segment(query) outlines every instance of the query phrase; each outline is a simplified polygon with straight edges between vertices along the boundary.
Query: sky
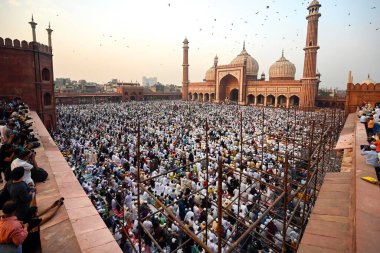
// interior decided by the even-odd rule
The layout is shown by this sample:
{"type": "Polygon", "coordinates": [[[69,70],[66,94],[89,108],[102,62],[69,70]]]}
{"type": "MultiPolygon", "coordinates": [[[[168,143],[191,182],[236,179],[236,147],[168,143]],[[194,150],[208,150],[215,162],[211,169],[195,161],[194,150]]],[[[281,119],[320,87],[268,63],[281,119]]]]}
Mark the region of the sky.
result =
{"type": "MultiPolygon", "coordinates": [[[[296,65],[296,80],[302,77],[307,24],[306,20],[308,1],[299,0],[117,0],[0,0],[0,37],[31,41],[32,34],[29,22],[33,13],[37,28],[37,39],[40,43],[47,44],[47,34],[46,29],[49,23],[54,31],[52,35],[54,72],[55,78],[64,77],[74,80],[83,79],[104,84],[114,78],[125,82],[136,81],[141,82],[142,76],[157,77],[160,83],[182,85],[182,42],[186,36],[189,41],[189,78],[191,82],[203,81],[206,72],[213,64],[213,58],[218,55],[220,64],[228,64],[241,52],[244,40],[246,45],[246,51],[259,62],[259,76],[263,71],[268,78],[269,67],[280,58],[283,49],[286,58],[296,65]]],[[[362,82],[370,74],[373,80],[380,82],[380,0],[320,0],[321,6],[320,11],[322,15],[319,22],[319,46],[317,67],[321,75],[322,87],[335,87],[344,89],[347,83],[348,71],[352,70],[354,82],[362,82]]]]}

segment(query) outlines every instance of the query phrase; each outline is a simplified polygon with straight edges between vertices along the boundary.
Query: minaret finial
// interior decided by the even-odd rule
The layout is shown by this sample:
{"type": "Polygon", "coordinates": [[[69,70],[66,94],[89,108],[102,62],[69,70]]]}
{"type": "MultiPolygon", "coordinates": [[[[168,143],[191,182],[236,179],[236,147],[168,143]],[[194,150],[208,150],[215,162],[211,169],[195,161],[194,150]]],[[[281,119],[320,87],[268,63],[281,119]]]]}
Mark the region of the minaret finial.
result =
{"type": "Polygon", "coordinates": [[[368,79],[370,79],[370,74],[368,72],[368,79]]]}
{"type": "Polygon", "coordinates": [[[282,49],[282,57],[284,57],[284,49],[282,49]]]}
{"type": "Polygon", "coordinates": [[[243,42],[243,50],[245,50],[245,39],[243,42]]]}
{"type": "Polygon", "coordinates": [[[33,40],[33,42],[36,42],[36,36],[35,29],[37,24],[38,23],[34,22],[34,18],[32,13],[32,18],[30,22],[28,22],[31,26],[32,30],[33,40]]]}
{"type": "Polygon", "coordinates": [[[46,28],[46,30],[48,33],[48,45],[50,49],[51,51],[52,49],[52,40],[51,35],[53,31],[51,28],[50,24],[50,20],[49,23],[47,30],[46,28]]]}

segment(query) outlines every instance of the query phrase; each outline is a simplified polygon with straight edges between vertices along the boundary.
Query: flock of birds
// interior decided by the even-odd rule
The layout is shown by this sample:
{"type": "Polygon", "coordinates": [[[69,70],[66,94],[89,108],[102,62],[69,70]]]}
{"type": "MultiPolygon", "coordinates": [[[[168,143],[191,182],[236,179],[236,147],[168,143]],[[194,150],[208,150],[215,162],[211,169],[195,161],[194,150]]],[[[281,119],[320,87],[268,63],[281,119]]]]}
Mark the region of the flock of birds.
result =
{"type": "MultiPolygon", "coordinates": [[[[247,40],[246,45],[258,47],[258,42],[261,41],[261,47],[265,46],[262,42],[269,38],[265,28],[266,24],[276,22],[282,23],[287,21],[288,17],[296,14],[300,10],[295,9],[290,13],[286,13],[282,14],[281,11],[277,10],[276,1],[272,0],[272,5],[265,5],[260,9],[253,10],[251,19],[255,19],[255,24],[256,28],[250,27],[242,30],[239,28],[249,25],[249,21],[241,16],[239,20],[230,21],[229,25],[225,26],[225,19],[220,22],[216,17],[211,17],[209,22],[203,26],[199,25],[198,33],[202,33],[202,36],[210,36],[216,39],[232,40],[234,44],[231,49],[231,53],[236,53],[236,50],[241,48],[241,39],[247,40]],[[236,33],[232,32],[238,31],[243,31],[244,35],[239,37],[236,41],[236,33]],[[215,29],[221,27],[223,27],[224,33],[222,34],[215,29]],[[250,30],[254,32],[246,32],[250,30]],[[255,37],[254,39],[250,37],[249,36],[255,37]],[[256,20],[261,22],[257,23],[256,20]],[[251,43],[250,41],[255,41],[251,43]]],[[[97,45],[100,47],[114,43],[129,49],[131,45],[127,38],[105,33],[103,32],[101,35],[100,43],[97,45]]],[[[299,29],[295,29],[294,34],[291,34],[293,38],[286,41],[288,37],[284,34],[280,35],[277,39],[282,39],[290,46],[287,50],[297,50],[302,47],[298,38],[300,33],[299,29]]],[[[302,6],[302,11],[305,11],[305,7],[309,5],[309,0],[302,0],[301,4],[302,6]]],[[[175,3],[167,3],[167,8],[175,8],[175,3]]],[[[376,11],[376,6],[372,6],[369,11],[376,11]]],[[[351,11],[346,14],[351,17],[355,15],[351,11]]],[[[337,0],[335,0],[334,6],[338,7],[337,0]]],[[[354,23],[349,23],[348,27],[354,26],[354,23]]],[[[368,21],[369,25],[373,25],[373,21],[368,21]]],[[[379,31],[380,27],[376,27],[374,30],[379,31]]],[[[145,44],[146,47],[150,47],[150,44],[145,44]]],[[[194,22],[196,26],[198,22],[194,22]]],[[[281,29],[278,30],[282,33],[281,29]]]]}
{"type": "MultiPolygon", "coordinates": [[[[265,33],[265,25],[269,22],[277,21],[282,22],[293,14],[289,13],[286,15],[281,15],[280,11],[275,10],[275,4],[273,8],[273,6],[269,5],[265,5],[261,10],[254,10],[253,15],[257,16],[261,21],[259,25],[263,28],[261,33],[256,31],[250,35],[255,36],[256,42],[261,35],[261,39],[267,39],[268,37],[265,33]],[[272,9],[274,10],[272,13],[268,11],[272,9]],[[271,15],[273,14],[277,16],[271,15]]],[[[228,33],[222,34],[217,34],[216,29],[218,22],[217,18],[212,18],[210,22],[205,26],[199,27],[199,33],[208,33],[212,36],[219,36],[219,38],[229,39],[230,38],[228,33]]],[[[127,43],[126,37],[116,38],[116,36],[110,35],[102,32],[102,41],[107,42],[111,42],[120,43],[126,48],[130,48],[130,44],[127,43]]],[[[226,27],[227,31],[233,32],[238,26],[249,24],[248,20],[241,18],[238,22],[234,21],[231,21],[229,27],[226,27]]],[[[309,3],[309,1],[303,0],[300,4],[303,6],[302,8],[303,12],[305,8],[309,3]]],[[[297,41],[293,38],[291,41],[294,45],[294,49],[298,50],[299,46],[295,45],[297,41]]],[[[241,47],[241,41],[234,40],[235,47],[241,47]]],[[[286,41],[286,36],[282,34],[281,39],[286,41]]],[[[298,28],[296,31],[296,37],[300,36],[298,28]]],[[[173,8],[173,4],[168,2],[168,7],[173,8]]],[[[248,33],[244,33],[244,40],[248,37],[248,33]]],[[[375,10],[377,6],[374,6],[370,8],[371,11],[375,10]]],[[[334,6],[338,7],[337,0],[335,0],[334,6]]],[[[105,44],[99,42],[99,47],[101,47],[105,44]]],[[[376,27],[375,30],[379,32],[380,27],[376,27]]],[[[351,17],[351,12],[348,12],[347,15],[351,17]]],[[[297,9],[293,9],[294,13],[297,13],[297,9]]],[[[369,25],[373,25],[372,21],[369,21],[369,25]]],[[[349,27],[353,26],[353,24],[349,23],[348,26],[349,27]]],[[[150,47],[150,44],[146,44],[145,47],[150,47]]],[[[231,52],[235,50],[234,46],[231,50],[231,52]]],[[[272,2],[274,4],[277,2],[274,0],[272,2]]],[[[247,40],[247,45],[251,44],[247,40]]]]}

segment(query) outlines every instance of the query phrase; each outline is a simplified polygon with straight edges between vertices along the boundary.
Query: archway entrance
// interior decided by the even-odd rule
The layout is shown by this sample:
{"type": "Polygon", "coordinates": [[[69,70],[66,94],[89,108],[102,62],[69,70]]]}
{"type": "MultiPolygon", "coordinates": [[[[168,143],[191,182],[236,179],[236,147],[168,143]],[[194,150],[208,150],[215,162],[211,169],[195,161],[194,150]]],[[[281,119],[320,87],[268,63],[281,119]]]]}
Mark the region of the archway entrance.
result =
{"type": "Polygon", "coordinates": [[[290,106],[293,107],[298,107],[299,105],[299,97],[294,95],[292,97],[291,95],[289,102],[290,102],[290,106]]]}
{"type": "Polygon", "coordinates": [[[264,105],[264,96],[260,94],[260,95],[257,96],[257,105],[264,105]]]}
{"type": "Polygon", "coordinates": [[[239,89],[238,91],[239,86],[238,79],[232,75],[230,74],[229,74],[225,76],[220,80],[219,93],[219,99],[220,101],[224,101],[227,99],[231,100],[232,101],[238,101],[239,93],[239,89]],[[235,96],[236,94],[237,91],[237,96],[235,96]],[[232,91],[236,89],[236,91],[232,91]],[[230,96],[232,95],[233,97],[230,96]]]}
{"type": "Polygon", "coordinates": [[[198,94],[196,93],[194,93],[193,98],[194,101],[198,101],[198,94]]]}
{"type": "Polygon", "coordinates": [[[248,105],[253,104],[254,104],[254,99],[255,99],[254,95],[250,94],[247,96],[247,103],[248,105]]]}
{"type": "Polygon", "coordinates": [[[286,107],[286,97],[283,95],[281,95],[277,97],[277,106],[280,107],[286,107]]]}
{"type": "Polygon", "coordinates": [[[133,92],[131,95],[130,100],[134,101],[135,100],[137,99],[137,94],[133,92]]]}
{"type": "Polygon", "coordinates": [[[209,101],[209,95],[207,92],[204,97],[204,101],[207,102],[209,101]]]}
{"type": "Polygon", "coordinates": [[[268,95],[267,97],[267,101],[265,102],[267,102],[266,106],[274,106],[275,104],[275,97],[272,95],[268,95]]]}
{"type": "Polygon", "coordinates": [[[237,89],[232,89],[230,93],[230,96],[229,97],[230,101],[237,102],[238,100],[239,94],[239,90],[237,89]]]}

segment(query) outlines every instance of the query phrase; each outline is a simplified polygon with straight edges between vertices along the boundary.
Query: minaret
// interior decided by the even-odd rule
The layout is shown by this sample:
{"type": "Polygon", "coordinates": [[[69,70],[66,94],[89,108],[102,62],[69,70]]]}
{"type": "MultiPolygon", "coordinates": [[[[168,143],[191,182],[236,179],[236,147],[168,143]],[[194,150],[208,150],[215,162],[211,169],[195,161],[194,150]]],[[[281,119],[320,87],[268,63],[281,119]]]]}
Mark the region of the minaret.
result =
{"type": "Polygon", "coordinates": [[[49,25],[47,29],[46,30],[48,33],[48,45],[51,52],[52,50],[52,44],[51,35],[53,31],[50,26],[50,22],[49,21],[49,25]]]}
{"type": "Polygon", "coordinates": [[[33,37],[33,42],[36,42],[36,34],[35,30],[37,23],[34,22],[34,19],[32,14],[32,18],[30,23],[29,21],[30,26],[31,24],[33,37]]]}
{"type": "Polygon", "coordinates": [[[186,37],[185,40],[183,42],[183,62],[182,67],[183,65],[183,73],[182,92],[182,99],[183,101],[187,101],[188,99],[188,94],[189,76],[189,71],[188,56],[188,52],[189,47],[188,45],[189,43],[186,37]]]}
{"type": "Polygon", "coordinates": [[[306,18],[308,21],[307,34],[306,41],[306,45],[304,49],[305,53],[304,64],[304,68],[302,82],[301,96],[301,100],[300,107],[314,107],[315,102],[315,98],[317,94],[318,84],[317,70],[316,66],[317,60],[317,50],[319,49],[318,42],[318,21],[320,16],[319,9],[321,6],[317,0],[313,0],[307,9],[309,10],[309,14],[306,18]]]}
{"type": "Polygon", "coordinates": [[[352,85],[353,81],[352,71],[350,69],[348,76],[348,82],[346,83],[351,83],[352,85]]]}
{"type": "Polygon", "coordinates": [[[216,69],[218,62],[218,58],[217,54],[214,58],[214,66],[216,69]]]}

